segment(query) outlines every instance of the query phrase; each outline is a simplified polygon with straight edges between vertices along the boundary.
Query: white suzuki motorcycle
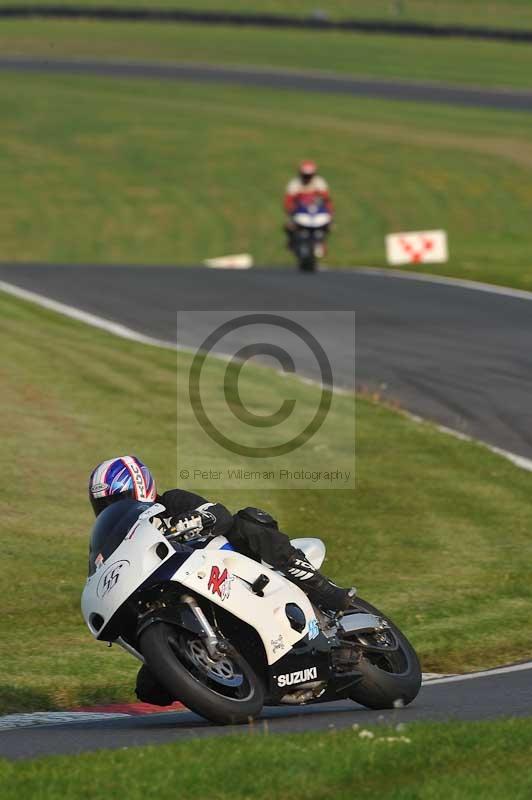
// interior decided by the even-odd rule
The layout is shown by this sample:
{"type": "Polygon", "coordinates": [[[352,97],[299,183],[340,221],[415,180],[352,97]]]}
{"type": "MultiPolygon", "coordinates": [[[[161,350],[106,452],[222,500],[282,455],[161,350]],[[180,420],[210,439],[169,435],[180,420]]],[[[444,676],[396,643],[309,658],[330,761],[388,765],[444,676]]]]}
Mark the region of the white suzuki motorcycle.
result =
{"type": "MultiPolygon", "coordinates": [[[[92,531],[88,577],[82,596],[82,613],[94,638],[119,645],[146,665],[170,695],[196,713],[216,723],[242,723],[258,715],[264,705],[297,705],[349,698],[369,708],[381,709],[410,703],[418,693],[421,682],[420,664],[412,647],[395,625],[369,604],[357,598],[345,614],[327,613],[313,606],[304,592],[279,573],[233,550],[224,536],[198,538],[202,535],[186,532],[170,538],[158,515],[165,511],[162,505],[123,500],[112,505],[100,514],[92,531]]],[[[320,567],[326,552],[320,539],[293,539],[316,569],[320,567]]]]}

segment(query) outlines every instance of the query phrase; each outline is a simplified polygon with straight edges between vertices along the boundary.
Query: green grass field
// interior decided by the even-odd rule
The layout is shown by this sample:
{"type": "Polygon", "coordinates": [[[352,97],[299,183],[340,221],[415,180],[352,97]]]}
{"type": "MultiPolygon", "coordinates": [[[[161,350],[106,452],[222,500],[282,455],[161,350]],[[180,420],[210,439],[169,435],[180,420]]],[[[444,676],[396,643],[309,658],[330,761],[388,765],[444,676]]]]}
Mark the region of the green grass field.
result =
{"type": "Polygon", "coordinates": [[[270,799],[317,800],[332,796],[337,800],[351,800],[355,797],[390,800],[529,800],[532,792],[532,721],[524,719],[481,723],[414,724],[397,728],[380,726],[336,732],[266,736],[258,725],[254,734],[201,740],[163,746],[104,751],[77,756],[42,758],[16,764],[0,761],[3,800],[17,800],[21,797],[49,800],[66,797],[72,800],[126,797],[130,800],[143,800],[146,796],[169,800],[178,797],[188,800],[270,799]]]}
{"type": "MultiPolygon", "coordinates": [[[[496,27],[532,27],[532,11],[528,0],[467,0],[466,4],[458,0],[372,0],[371,4],[364,0],[260,0],[175,0],[108,0],[105,5],[118,8],[137,7],[150,7],[169,9],[184,9],[288,14],[308,17],[317,11],[323,12],[334,19],[353,18],[396,20],[412,20],[435,23],[458,23],[474,25],[488,25],[496,27]]],[[[48,0],[3,0],[0,5],[23,6],[50,5],[48,0]]],[[[96,6],[103,5],[101,0],[57,0],[53,5],[96,6]]]]}
{"type": "Polygon", "coordinates": [[[451,261],[438,270],[444,274],[532,289],[529,222],[532,216],[532,150],[529,115],[329,96],[184,83],[2,73],[0,83],[4,117],[0,138],[0,163],[5,201],[0,221],[0,259],[4,261],[121,262],[188,264],[229,252],[251,251],[259,264],[280,265],[290,263],[281,232],[283,187],[301,156],[314,156],[331,183],[337,208],[337,227],[331,240],[329,263],[333,266],[384,265],[384,237],[389,231],[445,228],[450,235],[451,261]]]}
{"type": "MultiPolygon", "coordinates": [[[[91,514],[86,495],[87,474],[98,461],[117,453],[134,452],[151,465],[162,490],[176,484],[175,353],[130,343],[0,294],[0,325],[3,347],[0,434],[11,487],[16,487],[0,518],[0,545],[4,558],[4,592],[0,630],[0,712],[67,708],[85,703],[131,698],[136,664],[128,655],[93,641],[80,617],[79,600],[84,581],[91,514]]],[[[269,508],[293,536],[321,533],[328,544],[327,572],[343,584],[355,581],[360,593],[395,618],[413,640],[427,670],[468,670],[530,657],[529,614],[532,591],[524,564],[531,556],[530,476],[479,446],[461,442],[365,399],[357,402],[357,490],[222,490],[216,495],[233,510],[251,504],[269,508]]],[[[266,391],[277,398],[286,391],[286,380],[251,366],[247,378],[248,403],[261,405],[266,391]]],[[[349,430],[352,407],[349,397],[338,398],[329,449],[336,456],[335,432],[349,430]]],[[[192,426],[180,430],[180,452],[198,448],[197,429],[192,426]]],[[[216,392],[224,362],[214,361],[206,370],[207,387],[216,392]]],[[[187,384],[188,356],[181,354],[176,364],[180,388],[187,384]]],[[[317,389],[300,383],[298,400],[314,403],[317,389]]]]}
{"type": "Polygon", "coordinates": [[[249,64],[281,68],[322,70],[370,77],[528,88],[532,87],[532,49],[529,45],[465,40],[443,40],[415,37],[368,36],[337,32],[318,33],[310,31],[284,30],[275,31],[250,28],[235,28],[223,26],[177,25],[75,21],[6,20],[0,23],[0,49],[3,55],[63,57],[87,57],[166,60],[238,65],[249,64]]]}

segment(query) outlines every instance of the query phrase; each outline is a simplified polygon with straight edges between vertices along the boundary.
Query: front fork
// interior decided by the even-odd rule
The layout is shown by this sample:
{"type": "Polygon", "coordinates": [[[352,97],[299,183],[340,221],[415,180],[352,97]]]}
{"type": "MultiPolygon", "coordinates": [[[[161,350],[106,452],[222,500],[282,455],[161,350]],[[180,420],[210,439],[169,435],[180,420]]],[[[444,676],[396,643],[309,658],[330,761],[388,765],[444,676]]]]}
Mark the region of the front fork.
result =
{"type": "Polygon", "coordinates": [[[211,658],[216,658],[219,656],[221,643],[214,630],[210,624],[206,616],[194,597],[190,595],[184,595],[179,599],[188,605],[204,632],[202,636],[205,646],[211,658]]]}

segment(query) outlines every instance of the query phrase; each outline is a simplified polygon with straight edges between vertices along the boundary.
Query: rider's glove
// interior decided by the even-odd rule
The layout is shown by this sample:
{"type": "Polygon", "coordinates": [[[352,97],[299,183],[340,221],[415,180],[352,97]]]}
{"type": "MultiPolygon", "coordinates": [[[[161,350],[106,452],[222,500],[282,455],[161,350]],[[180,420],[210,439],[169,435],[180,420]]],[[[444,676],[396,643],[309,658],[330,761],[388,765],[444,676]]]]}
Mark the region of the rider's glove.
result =
{"type": "Polygon", "coordinates": [[[169,537],[178,536],[184,539],[195,538],[201,533],[208,534],[210,528],[215,524],[216,520],[214,516],[209,512],[197,510],[195,510],[171,518],[169,522],[169,529],[168,533],[169,537]]]}

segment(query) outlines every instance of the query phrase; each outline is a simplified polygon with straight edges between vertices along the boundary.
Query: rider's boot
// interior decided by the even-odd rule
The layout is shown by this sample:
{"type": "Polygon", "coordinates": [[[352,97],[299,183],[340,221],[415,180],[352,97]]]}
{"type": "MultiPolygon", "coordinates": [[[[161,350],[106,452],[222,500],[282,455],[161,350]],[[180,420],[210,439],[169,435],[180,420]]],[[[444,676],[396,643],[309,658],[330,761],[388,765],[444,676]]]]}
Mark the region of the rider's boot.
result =
{"type": "Polygon", "coordinates": [[[169,706],[174,702],[174,698],[160,685],[155,677],[149,670],[147,666],[143,665],[140,669],[137,677],[135,693],[138,699],[142,702],[160,706],[169,706]]]}
{"type": "Polygon", "coordinates": [[[286,566],[282,570],[286,577],[299,586],[309,597],[312,602],[324,609],[332,611],[344,611],[348,609],[356,594],[356,589],[352,588],[346,589],[339,587],[323,575],[311,565],[302,551],[297,551],[289,559],[286,566]]]}

